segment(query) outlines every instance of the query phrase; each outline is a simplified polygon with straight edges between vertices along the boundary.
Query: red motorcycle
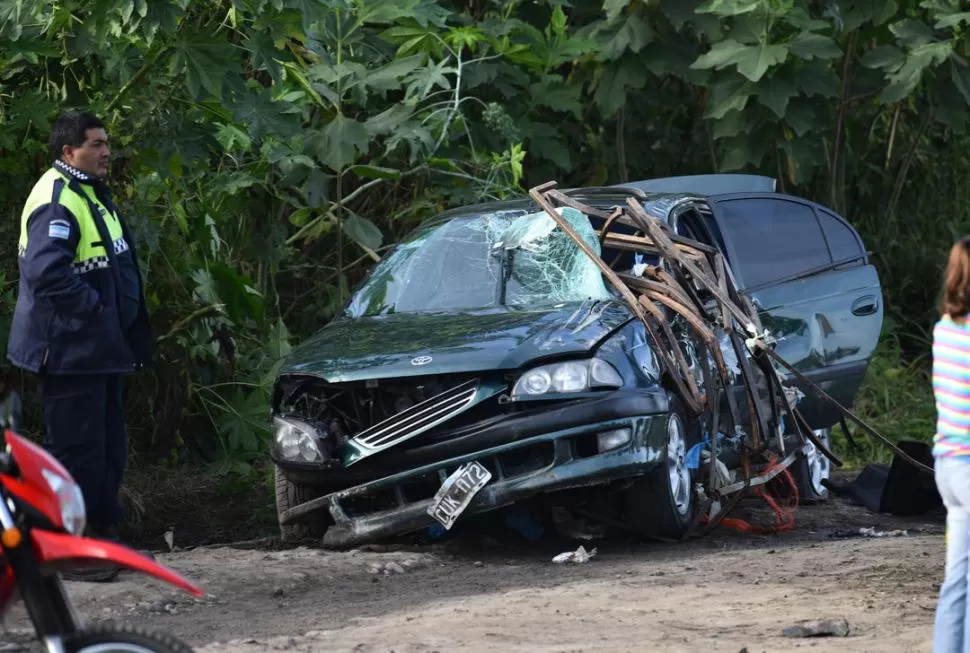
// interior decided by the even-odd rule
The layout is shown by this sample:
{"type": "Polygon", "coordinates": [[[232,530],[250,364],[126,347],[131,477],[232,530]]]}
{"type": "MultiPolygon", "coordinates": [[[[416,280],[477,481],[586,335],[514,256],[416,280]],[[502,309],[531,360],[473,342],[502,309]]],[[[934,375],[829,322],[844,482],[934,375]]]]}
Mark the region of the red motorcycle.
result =
{"type": "MultiPolygon", "coordinates": [[[[195,596],[204,596],[202,590],[170,569],[125,546],[82,536],[86,523],[86,511],[81,490],[63,466],[43,449],[14,432],[16,419],[10,416],[0,421],[3,425],[0,437],[0,620],[11,606],[17,589],[24,603],[37,635],[48,653],[100,653],[109,651],[123,653],[193,653],[189,646],[169,635],[130,626],[85,626],[75,611],[58,574],[58,569],[75,569],[88,565],[111,565],[143,572],[183,589],[195,596]]],[[[4,395],[19,408],[19,395],[4,395]]]]}

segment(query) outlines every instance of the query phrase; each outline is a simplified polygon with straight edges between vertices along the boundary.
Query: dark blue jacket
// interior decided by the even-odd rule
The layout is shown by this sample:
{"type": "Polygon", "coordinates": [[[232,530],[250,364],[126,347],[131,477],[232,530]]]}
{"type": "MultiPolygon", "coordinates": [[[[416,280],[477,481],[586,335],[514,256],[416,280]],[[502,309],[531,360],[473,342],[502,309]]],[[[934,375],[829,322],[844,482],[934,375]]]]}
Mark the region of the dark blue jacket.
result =
{"type": "Polygon", "coordinates": [[[112,202],[105,184],[58,161],[35,185],[22,213],[18,263],[20,274],[18,296],[8,343],[7,358],[15,365],[30,371],[54,374],[132,372],[150,363],[153,352],[154,337],[144,297],[132,235],[112,202]],[[136,295],[126,311],[126,295],[136,295]],[[133,294],[131,284],[138,284],[133,294]]]}

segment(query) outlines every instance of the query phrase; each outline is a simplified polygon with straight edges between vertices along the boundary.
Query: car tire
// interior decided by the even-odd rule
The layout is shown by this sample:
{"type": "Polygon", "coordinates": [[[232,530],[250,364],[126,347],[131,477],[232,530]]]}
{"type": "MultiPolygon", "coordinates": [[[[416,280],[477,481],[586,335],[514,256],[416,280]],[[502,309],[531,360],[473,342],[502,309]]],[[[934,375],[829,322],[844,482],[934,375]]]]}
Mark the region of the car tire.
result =
{"type": "Polygon", "coordinates": [[[665,431],[666,437],[664,450],[660,460],[646,475],[636,480],[626,493],[627,520],[634,529],[650,538],[680,540],[686,535],[697,509],[697,502],[693,488],[696,472],[687,468],[686,456],[690,448],[700,440],[699,423],[688,417],[679,398],[671,394],[670,406],[666,419],[665,431]]]}
{"type": "MultiPolygon", "coordinates": [[[[806,504],[812,504],[822,502],[828,499],[830,495],[828,488],[821,482],[829,480],[831,473],[831,461],[823,454],[817,448],[811,441],[806,441],[807,453],[799,456],[791,467],[793,478],[798,491],[799,503],[806,504]]],[[[831,428],[812,431],[814,435],[827,447],[831,448],[831,428]]]]}
{"type": "MultiPolygon", "coordinates": [[[[296,484],[289,480],[278,466],[274,466],[275,476],[275,486],[276,512],[278,520],[283,513],[291,508],[321,496],[318,490],[296,484]]],[[[279,524],[280,532],[282,541],[287,542],[299,541],[311,538],[321,539],[327,530],[326,522],[322,512],[318,512],[305,516],[306,521],[293,524],[279,524]]]]}

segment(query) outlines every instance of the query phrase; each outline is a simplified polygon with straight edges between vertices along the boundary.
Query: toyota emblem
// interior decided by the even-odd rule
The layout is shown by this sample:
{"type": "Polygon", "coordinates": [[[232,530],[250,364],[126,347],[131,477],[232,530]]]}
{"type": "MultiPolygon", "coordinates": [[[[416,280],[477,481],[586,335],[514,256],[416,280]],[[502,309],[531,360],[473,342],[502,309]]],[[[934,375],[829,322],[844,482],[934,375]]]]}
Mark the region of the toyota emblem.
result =
{"type": "Polygon", "coordinates": [[[419,356],[411,359],[411,364],[415,366],[420,366],[428,364],[432,361],[432,356],[419,356]]]}

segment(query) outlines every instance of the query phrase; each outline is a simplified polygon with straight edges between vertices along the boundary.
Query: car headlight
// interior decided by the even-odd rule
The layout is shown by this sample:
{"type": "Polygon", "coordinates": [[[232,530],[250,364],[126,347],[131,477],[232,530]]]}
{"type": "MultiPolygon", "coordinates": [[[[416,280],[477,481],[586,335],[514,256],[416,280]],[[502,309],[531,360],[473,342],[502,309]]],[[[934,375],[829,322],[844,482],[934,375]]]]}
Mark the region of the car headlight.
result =
{"type": "Polygon", "coordinates": [[[316,430],[308,424],[293,420],[278,417],[274,417],[275,437],[277,451],[282,458],[293,461],[304,462],[321,462],[324,458],[318,446],[316,436],[316,430]]]}
{"type": "Polygon", "coordinates": [[[83,532],[86,525],[86,509],[81,489],[75,482],[45,468],[41,470],[45,480],[57,498],[60,510],[62,525],[67,532],[73,535],[79,535],[83,532]]]}
{"type": "Polygon", "coordinates": [[[593,358],[588,360],[557,363],[537,367],[527,371],[518,379],[512,390],[513,399],[539,396],[547,394],[566,394],[598,389],[620,388],[623,384],[621,376],[611,364],[598,358],[593,358]]]}

